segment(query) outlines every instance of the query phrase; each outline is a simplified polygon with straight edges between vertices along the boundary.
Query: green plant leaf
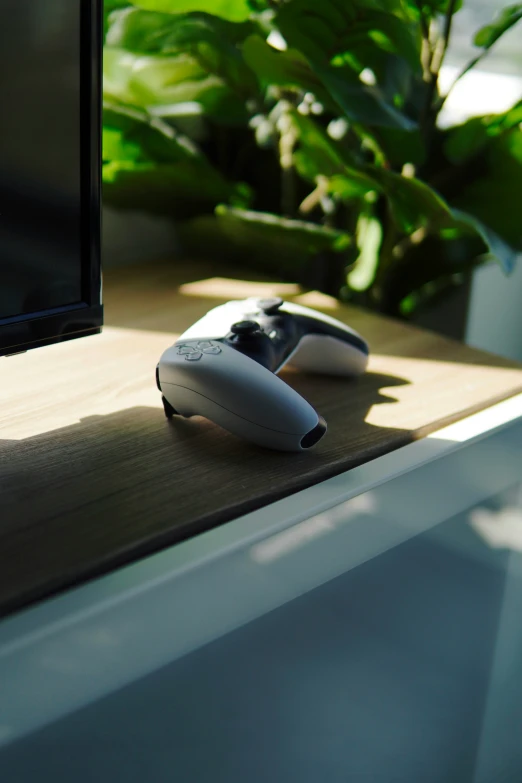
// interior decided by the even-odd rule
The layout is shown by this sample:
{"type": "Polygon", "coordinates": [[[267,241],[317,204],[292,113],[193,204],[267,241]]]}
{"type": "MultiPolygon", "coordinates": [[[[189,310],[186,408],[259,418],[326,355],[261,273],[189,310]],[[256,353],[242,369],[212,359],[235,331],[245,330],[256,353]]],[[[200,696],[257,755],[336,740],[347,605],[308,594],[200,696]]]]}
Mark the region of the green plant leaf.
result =
{"type": "Polygon", "coordinates": [[[339,174],[330,177],[327,184],[327,189],[329,193],[348,203],[354,200],[363,198],[367,193],[379,190],[378,184],[371,178],[352,168],[349,173],[339,174]]]}
{"type": "Polygon", "coordinates": [[[104,196],[107,202],[121,208],[141,209],[179,219],[205,212],[211,212],[217,203],[225,201],[248,206],[250,193],[246,186],[229,182],[213,167],[194,143],[166,123],[134,107],[105,102],[103,116],[103,168],[104,196]]]}
{"type": "MultiPolygon", "coordinates": [[[[457,234],[466,233],[479,237],[484,245],[484,251],[501,264],[506,273],[512,270],[517,252],[491,228],[476,216],[449,206],[444,199],[425,183],[417,179],[405,177],[385,169],[367,166],[363,173],[387,199],[394,219],[399,229],[408,235],[420,228],[425,228],[429,231],[437,233],[450,230],[457,234]]],[[[337,175],[330,180],[330,187],[342,197],[343,193],[343,184],[348,190],[348,198],[351,198],[351,188],[359,183],[357,179],[352,181],[349,175],[337,175]]]]}
{"type": "Polygon", "coordinates": [[[413,291],[400,301],[399,306],[399,312],[405,318],[412,318],[414,315],[434,306],[438,302],[445,301],[450,293],[461,286],[465,278],[462,274],[456,274],[446,274],[429,281],[419,288],[413,291]]]}
{"type": "Polygon", "coordinates": [[[202,181],[200,168],[191,161],[182,161],[171,164],[157,164],[153,162],[113,161],[103,165],[103,190],[105,203],[121,209],[141,210],[179,220],[213,210],[216,203],[224,199],[231,200],[248,195],[222,179],[217,171],[207,170],[202,181]]]}
{"type": "Polygon", "coordinates": [[[284,218],[274,214],[264,213],[228,207],[220,204],[216,209],[216,215],[222,226],[223,231],[236,241],[241,237],[247,247],[251,247],[260,242],[273,244],[277,251],[283,254],[289,251],[294,251],[298,248],[303,252],[313,255],[320,252],[329,251],[340,252],[346,250],[350,244],[350,238],[347,233],[304,221],[284,218]]]}
{"type": "Polygon", "coordinates": [[[487,50],[493,46],[499,38],[522,19],[522,4],[515,4],[504,8],[494,19],[491,23],[481,28],[476,34],[474,38],[474,45],[487,50]]]}
{"type": "Polygon", "coordinates": [[[373,134],[379,147],[383,152],[389,165],[396,169],[401,169],[404,165],[409,163],[419,167],[426,163],[427,151],[423,136],[418,128],[414,128],[407,131],[394,128],[373,128],[373,134]]]}
{"type": "MultiPolygon", "coordinates": [[[[408,2],[410,8],[422,9],[422,11],[430,16],[447,13],[450,6],[451,0],[421,0],[417,4],[416,0],[413,2],[408,2]]],[[[463,0],[457,0],[454,6],[454,14],[461,9],[463,4],[463,0]]]]}
{"type": "Polygon", "coordinates": [[[314,66],[315,71],[328,91],[343,113],[350,121],[364,124],[410,130],[416,128],[416,123],[386,102],[376,87],[364,85],[357,79],[351,79],[347,69],[342,71],[326,66],[314,66]]]}
{"type": "Polygon", "coordinates": [[[314,0],[294,0],[281,6],[277,13],[276,22],[288,43],[301,51],[315,63],[324,65],[329,64],[344,53],[356,50],[359,45],[372,43],[378,47],[403,57],[414,71],[421,72],[420,57],[420,39],[416,26],[386,10],[378,3],[346,1],[342,3],[332,0],[323,0],[319,3],[314,0]]]}
{"type": "Polygon", "coordinates": [[[103,9],[105,14],[110,14],[114,11],[131,5],[132,0],[104,0],[103,9]]]}
{"type": "Polygon", "coordinates": [[[366,124],[408,129],[414,127],[414,123],[388,102],[377,86],[369,86],[360,82],[359,73],[364,67],[372,65],[367,53],[373,49],[378,53],[386,51],[407,59],[412,69],[420,72],[420,40],[411,25],[393,14],[376,10],[377,3],[351,2],[340,3],[335,0],[324,0],[320,4],[313,0],[294,0],[281,6],[277,12],[275,21],[289,45],[303,54],[335,102],[349,120],[366,124]],[[358,50],[366,53],[362,61],[357,56],[358,50]]]}
{"type": "Polygon", "coordinates": [[[277,216],[258,212],[254,213],[218,207],[217,215],[203,215],[176,226],[180,244],[186,256],[219,259],[228,264],[235,263],[244,268],[246,258],[248,261],[246,275],[250,275],[254,269],[267,274],[273,274],[279,279],[302,279],[310,265],[316,261],[319,254],[322,267],[342,268],[347,252],[342,248],[349,243],[349,237],[345,234],[301,221],[282,221],[277,216]]]}
{"type": "Polygon", "coordinates": [[[463,162],[470,157],[477,154],[488,142],[488,134],[486,117],[473,117],[462,125],[452,128],[447,132],[446,139],[444,143],[444,150],[445,154],[450,161],[455,164],[463,162]]]}
{"type": "Polygon", "coordinates": [[[104,194],[108,202],[116,206],[145,210],[178,218],[213,210],[216,204],[223,201],[247,205],[249,198],[248,190],[243,186],[228,182],[209,162],[194,143],[157,118],[152,118],[136,108],[106,103],[103,116],[103,164],[104,194]]]}
{"type": "MultiPolygon", "coordinates": [[[[382,191],[387,198],[394,218],[399,228],[408,235],[422,226],[430,231],[440,232],[446,229],[467,233],[479,237],[484,244],[486,253],[499,262],[505,272],[511,272],[517,252],[507,243],[488,225],[472,214],[449,206],[444,199],[425,183],[413,178],[407,178],[387,170],[371,167],[371,176],[381,185],[382,191]]],[[[365,170],[370,174],[370,166],[365,170]]]]}
{"type": "Polygon", "coordinates": [[[361,198],[367,193],[376,189],[376,182],[362,170],[355,168],[351,160],[333,139],[329,138],[324,129],[308,116],[304,116],[292,109],[285,114],[295,134],[294,163],[298,172],[303,179],[316,183],[326,180],[326,192],[335,195],[344,201],[350,201],[356,198],[361,198]]]}
{"type": "Polygon", "coordinates": [[[181,54],[170,56],[148,55],[139,56],[120,49],[106,48],[104,59],[104,94],[107,99],[142,107],[148,111],[163,115],[175,114],[175,107],[184,104],[193,104],[200,107],[200,112],[232,125],[246,121],[247,116],[244,101],[219,77],[203,70],[198,62],[188,54],[181,54]]]}
{"type": "Polygon", "coordinates": [[[519,213],[518,205],[522,203],[522,132],[518,126],[490,137],[486,145],[481,148],[478,155],[465,162],[463,166],[456,166],[452,173],[454,184],[450,197],[452,205],[474,216],[516,250],[522,250],[522,223],[519,213]]]}
{"type": "Polygon", "coordinates": [[[115,150],[114,142],[115,138],[114,131],[121,133],[120,145],[132,145],[132,149],[140,148],[140,155],[133,154],[131,158],[125,154],[119,159],[128,160],[138,160],[146,162],[171,163],[186,160],[196,161],[198,165],[205,166],[207,161],[194,143],[158,118],[152,118],[145,112],[133,107],[104,101],[103,110],[103,125],[105,136],[111,143],[111,147],[103,149],[103,161],[112,161],[115,150]]]}
{"type": "Polygon", "coordinates": [[[329,177],[344,171],[346,166],[346,162],[333,140],[331,140],[320,126],[309,117],[301,115],[296,110],[292,109],[286,113],[286,117],[295,135],[294,161],[301,176],[314,182],[318,176],[329,177]]]}
{"type": "Polygon", "coordinates": [[[169,54],[187,50],[201,42],[208,43],[216,47],[227,48],[229,53],[235,56],[238,52],[231,51],[228,47],[240,45],[244,39],[257,28],[251,22],[233,23],[207,13],[197,13],[176,15],[145,10],[133,7],[128,7],[111,15],[107,41],[108,45],[123,48],[139,53],[165,53],[169,54]]]}
{"type": "Polygon", "coordinates": [[[356,238],[359,254],[353,267],[347,275],[347,281],[350,288],[357,291],[367,291],[375,280],[379,262],[379,251],[383,236],[383,228],[380,220],[370,214],[361,213],[357,223],[356,238]]]}
{"type": "Polygon", "coordinates": [[[452,204],[480,220],[481,225],[498,235],[507,246],[498,251],[493,247],[492,253],[500,259],[507,270],[512,262],[508,259],[512,248],[522,251],[522,229],[518,211],[515,207],[522,199],[522,133],[520,126],[522,119],[522,101],[503,114],[472,118],[467,122],[445,133],[444,152],[452,166],[446,166],[444,188],[452,204]]]}
{"type": "Polygon", "coordinates": [[[407,234],[411,234],[415,230],[422,227],[428,227],[435,230],[451,226],[454,222],[448,205],[430,186],[418,179],[406,177],[386,169],[378,168],[374,166],[366,166],[365,171],[378,185],[388,200],[394,218],[400,230],[407,234]]]}
{"type": "Polygon", "coordinates": [[[130,0],[104,0],[103,7],[103,30],[105,35],[110,25],[110,17],[113,12],[126,7],[130,5],[130,0]]]}
{"type": "Polygon", "coordinates": [[[123,49],[107,48],[104,55],[104,93],[113,96],[122,102],[138,104],[144,106],[162,103],[173,103],[189,100],[195,100],[195,93],[201,90],[201,83],[207,78],[207,74],[192,57],[184,54],[169,57],[143,56],[133,54],[123,49]]]}
{"type": "Polygon", "coordinates": [[[493,139],[519,126],[522,121],[522,100],[505,113],[472,118],[464,123],[445,132],[444,151],[448,159],[455,164],[460,164],[484,151],[493,139]]]}
{"type": "Polygon", "coordinates": [[[381,94],[386,101],[397,108],[404,106],[413,88],[415,81],[419,79],[405,60],[395,54],[373,48],[367,57],[361,57],[364,65],[369,68],[374,75],[381,94]]]}
{"type": "Polygon", "coordinates": [[[371,191],[382,193],[387,199],[393,217],[398,229],[407,236],[420,228],[429,228],[436,231],[453,226],[454,222],[449,206],[430,186],[418,179],[405,177],[389,170],[368,165],[359,170],[346,168],[346,174],[333,176],[329,181],[329,189],[341,198],[353,199],[353,190],[359,188],[362,195],[371,191]]]}
{"type": "Polygon", "coordinates": [[[373,12],[369,14],[365,24],[370,28],[368,34],[372,41],[385,51],[396,55],[404,59],[409,65],[413,72],[421,73],[420,58],[420,36],[415,27],[404,20],[390,13],[373,12]]]}
{"type": "Polygon", "coordinates": [[[472,215],[457,209],[453,209],[452,214],[455,219],[457,225],[462,226],[471,231],[480,237],[484,243],[487,249],[487,254],[494,260],[500,264],[506,274],[512,273],[515,265],[518,253],[495,233],[478,219],[472,215]]]}
{"type": "Polygon", "coordinates": [[[140,144],[126,139],[122,131],[115,128],[108,127],[104,127],[102,134],[103,161],[132,161],[136,162],[142,160],[142,148],[140,144]]]}
{"type": "Polygon", "coordinates": [[[265,86],[276,85],[286,87],[296,87],[314,93],[319,100],[323,99],[326,94],[320,80],[311,68],[306,58],[299,51],[292,49],[284,51],[277,51],[258,35],[248,35],[243,44],[242,51],[244,60],[265,86]]]}
{"type": "Polygon", "coordinates": [[[143,10],[130,6],[111,14],[106,38],[106,46],[118,48],[141,54],[154,54],[164,51],[172,52],[176,50],[176,46],[169,46],[172,27],[176,20],[172,15],[143,10]]]}
{"type": "Polygon", "coordinates": [[[467,229],[463,232],[455,231],[452,239],[436,234],[428,234],[422,241],[402,244],[400,254],[388,256],[385,264],[380,265],[377,285],[373,290],[382,311],[395,316],[400,312],[399,303],[413,292],[423,289],[427,295],[438,288],[431,283],[450,276],[455,283],[459,278],[462,283],[474,268],[482,263],[485,245],[479,236],[467,229]]]}
{"type": "Polygon", "coordinates": [[[258,93],[257,80],[253,71],[245,62],[238,44],[252,31],[253,27],[250,23],[238,24],[231,23],[207,14],[197,14],[173,16],[168,14],[149,12],[133,8],[114,14],[111,18],[111,26],[107,35],[107,44],[112,47],[134,52],[142,53],[184,56],[194,61],[205,74],[220,79],[244,100],[258,93]]]}
{"type": "Polygon", "coordinates": [[[133,0],[133,4],[146,10],[162,12],[173,14],[183,14],[193,12],[206,12],[230,21],[237,22],[243,21],[249,18],[252,12],[252,8],[248,0],[133,0]]]}

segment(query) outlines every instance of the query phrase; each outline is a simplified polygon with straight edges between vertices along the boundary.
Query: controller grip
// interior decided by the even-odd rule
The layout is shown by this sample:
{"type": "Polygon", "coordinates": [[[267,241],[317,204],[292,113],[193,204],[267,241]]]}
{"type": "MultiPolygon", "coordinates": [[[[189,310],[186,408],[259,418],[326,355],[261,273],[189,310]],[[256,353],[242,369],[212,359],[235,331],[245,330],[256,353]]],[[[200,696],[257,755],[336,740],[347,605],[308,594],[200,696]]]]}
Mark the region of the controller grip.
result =
{"type": "Polygon", "coordinates": [[[368,363],[369,356],[349,343],[329,335],[309,334],[302,337],[295,351],[289,359],[288,364],[304,372],[317,373],[347,377],[355,377],[365,373],[368,363]]]}
{"type": "Polygon", "coordinates": [[[186,417],[201,415],[235,435],[258,445],[275,450],[296,452],[305,450],[316,444],[326,432],[326,424],[320,415],[315,414],[316,424],[307,432],[291,433],[268,428],[255,422],[241,417],[207,397],[191,389],[169,384],[162,384],[163,393],[170,404],[174,402],[178,413],[186,417]]]}
{"type": "Polygon", "coordinates": [[[284,451],[302,451],[315,444],[326,431],[326,424],[308,402],[279,378],[261,365],[227,345],[220,344],[218,353],[202,356],[196,361],[188,361],[178,352],[176,344],[166,351],[160,360],[158,372],[158,384],[169,405],[182,416],[202,415],[236,435],[262,446],[284,451]]]}

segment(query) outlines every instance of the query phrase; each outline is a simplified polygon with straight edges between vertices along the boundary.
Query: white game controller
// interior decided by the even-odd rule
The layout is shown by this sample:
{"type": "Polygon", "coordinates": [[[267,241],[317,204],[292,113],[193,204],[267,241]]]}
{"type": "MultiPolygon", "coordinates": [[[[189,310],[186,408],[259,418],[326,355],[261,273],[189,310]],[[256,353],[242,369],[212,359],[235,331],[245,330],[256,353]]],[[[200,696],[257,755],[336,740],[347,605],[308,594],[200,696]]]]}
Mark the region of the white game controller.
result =
{"type": "Polygon", "coordinates": [[[157,385],[162,394],[167,418],[177,414],[187,417],[200,414],[240,437],[265,447],[286,451],[302,451],[316,444],[326,432],[326,423],[306,400],[276,375],[286,363],[305,371],[350,377],[360,375],[366,370],[369,353],[368,345],[360,335],[337,320],[314,310],[275,298],[255,298],[229,302],[210,311],[183,334],[176,343],[164,352],[157,367],[157,385]]]}

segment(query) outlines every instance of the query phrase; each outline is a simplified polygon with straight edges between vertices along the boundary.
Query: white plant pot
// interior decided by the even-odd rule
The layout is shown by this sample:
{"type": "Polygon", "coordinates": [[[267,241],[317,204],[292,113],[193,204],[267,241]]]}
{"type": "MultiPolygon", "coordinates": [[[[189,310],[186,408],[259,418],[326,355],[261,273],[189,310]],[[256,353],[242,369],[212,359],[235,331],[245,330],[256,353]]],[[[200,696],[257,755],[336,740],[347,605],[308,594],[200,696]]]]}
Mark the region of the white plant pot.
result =
{"type": "Polygon", "coordinates": [[[496,263],[487,264],[475,270],[471,283],[465,339],[468,344],[509,358],[522,361],[522,257],[519,258],[514,270],[510,275],[506,275],[496,263]]]}

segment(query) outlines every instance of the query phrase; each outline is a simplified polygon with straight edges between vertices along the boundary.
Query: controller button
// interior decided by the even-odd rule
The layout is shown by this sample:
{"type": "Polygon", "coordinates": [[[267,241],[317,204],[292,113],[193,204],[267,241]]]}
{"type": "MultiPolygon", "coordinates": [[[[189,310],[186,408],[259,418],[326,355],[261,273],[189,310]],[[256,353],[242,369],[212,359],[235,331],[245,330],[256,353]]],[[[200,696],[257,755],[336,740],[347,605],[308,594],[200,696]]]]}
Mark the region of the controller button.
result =
{"type": "Polygon", "coordinates": [[[178,347],[178,355],[182,355],[196,353],[198,352],[197,349],[192,346],[188,345],[181,345],[179,346],[178,347]]]}
{"type": "Polygon", "coordinates": [[[258,331],[261,328],[257,322],[250,320],[245,320],[233,324],[231,327],[231,331],[233,334],[243,336],[250,335],[258,331]]]}
{"type": "Polygon", "coordinates": [[[221,353],[221,348],[217,345],[209,341],[201,341],[197,343],[197,349],[201,351],[206,354],[217,354],[221,353]]]}
{"type": "Polygon", "coordinates": [[[283,305],[283,300],[279,297],[270,297],[268,298],[258,299],[256,303],[260,310],[262,310],[265,314],[270,315],[276,314],[281,306],[283,305]]]}
{"type": "Polygon", "coordinates": [[[202,358],[203,355],[201,351],[193,351],[195,352],[187,353],[185,356],[185,360],[190,361],[197,361],[202,358]]]}

